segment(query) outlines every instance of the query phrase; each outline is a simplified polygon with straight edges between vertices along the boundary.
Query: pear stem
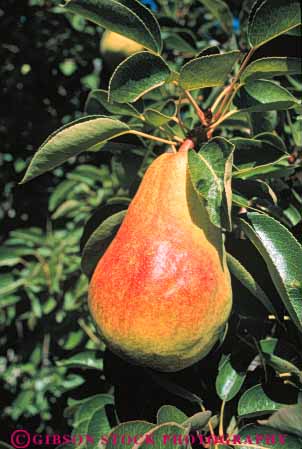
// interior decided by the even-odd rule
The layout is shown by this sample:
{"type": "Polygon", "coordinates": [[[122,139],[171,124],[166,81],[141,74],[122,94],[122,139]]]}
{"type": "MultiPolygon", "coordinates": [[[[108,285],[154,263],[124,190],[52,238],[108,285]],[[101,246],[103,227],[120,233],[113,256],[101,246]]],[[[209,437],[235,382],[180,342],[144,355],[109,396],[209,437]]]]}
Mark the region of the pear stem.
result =
{"type": "Polygon", "coordinates": [[[179,152],[186,152],[190,150],[190,149],[194,149],[195,145],[193,140],[189,138],[188,138],[184,140],[178,151],[179,152]]]}

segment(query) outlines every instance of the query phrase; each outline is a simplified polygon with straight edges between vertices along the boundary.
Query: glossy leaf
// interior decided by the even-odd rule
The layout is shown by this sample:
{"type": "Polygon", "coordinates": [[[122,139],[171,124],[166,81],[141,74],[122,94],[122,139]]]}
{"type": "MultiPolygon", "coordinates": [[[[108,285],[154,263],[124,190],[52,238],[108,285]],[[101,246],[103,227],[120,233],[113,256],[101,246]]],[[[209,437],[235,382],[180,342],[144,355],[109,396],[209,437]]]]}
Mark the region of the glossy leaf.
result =
{"type": "Polygon", "coordinates": [[[265,0],[256,4],[256,8],[252,12],[252,21],[250,17],[248,32],[248,36],[251,47],[258,47],[264,44],[282,34],[294,28],[301,23],[301,5],[299,0],[265,0]]]}
{"type": "Polygon", "coordinates": [[[250,388],[244,392],[239,401],[238,406],[238,415],[241,417],[250,417],[263,415],[271,413],[276,410],[280,409],[284,404],[273,401],[265,392],[261,384],[259,384],[250,388]]]}
{"type": "Polygon", "coordinates": [[[22,183],[26,182],[66,162],[70,157],[75,156],[85,151],[90,151],[101,146],[102,143],[106,141],[127,133],[131,130],[129,127],[120,121],[105,117],[89,116],[84,120],[72,122],[68,126],[61,128],[50,136],[40,147],[34,156],[23,178],[22,183]]]}
{"type": "Polygon", "coordinates": [[[76,367],[92,369],[103,370],[103,360],[100,356],[99,352],[91,350],[89,351],[81,352],[67,359],[57,361],[57,365],[61,366],[70,367],[76,367]]]}
{"type": "Polygon", "coordinates": [[[144,6],[141,2],[134,0],[67,0],[65,7],[66,10],[82,16],[98,25],[102,26],[127,37],[139,43],[150,50],[157,52],[161,52],[161,39],[159,26],[157,21],[151,11],[144,6]]]}
{"type": "Polygon", "coordinates": [[[239,429],[238,434],[241,440],[241,444],[236,444],[236,447],[243,449],[250,449],[251,444],[256,445],[256,447],[272,447],[275,449],[301,449],[301,445],[302,441],[298,437],[291,435],[284,435],[284,434],[280,436],[280,432],[276,432],[276,429],[267,426],[263,426],[252,424],[239,429]]]}
{"type": "Polygon", "coordinates": [[[109,99],[120,103],[131,103],[136,101],[146,93],[164,84],[170,78],[171,72],[169,68],[162,58],[149,52],[139,52],[129,57],[120,64],[112,75],[109,85],[109,99]]]}
{"type": "Polygon", "coordinates": [[[179,82],[182,88],[190,90],[208,87],[221,86],[225,83],[228,77],[240,55],[240,51],[232,51],[227,53],[202,56],[192,60],[185,64],[181,69],[179,82]]]}
{"type": "Polygon", "coordinates": [[[264,78],[264,79],[271,78],[277,76],[293,74],[299,74],[301,71],[301,66],[302,62],[300,58],[280,57],[267,57],[265,58],[258,59],[249,64],[242,74],[240,79],[242,83],[243,82],[264,78]]]}
{"type": "Polygon", "coordinates": [[[245,380],[246,376],[246,372],[237,372],[233,367],[231,361],[230,354],[224,361],[219,368],[218,375],[216,379],[216,390],[218,395],[222,400],[229,401],[235,397],[238,393],[242,386],[245,380]]]}
{"type": "Polygon", "coordinates": [[[251,225],[241,219],[242,227],[245,233],[261,254],[265,261],[275,286],[291,318],[298,328],[302,331],[302,247],[284,226],[272,218],[268,216],[256,213],[247,214],[251,225]]]}
{"type": "Polygon", "coordinates": [[[271,353],[268,353],[264,351],[264,358],[268,365],[270,365],[278,374],[290,373],[294,375],[299,378],[301,384],[302,382],[302,371],[292,363],[285,359],[277,356],[271,353]]]}
{"type": "Polygon", "coordinates": [[[232,33],[233,25],[233,18],[232,14],[228,5],[225,1],[221,0],[199,0],[211,13],[220,23],[222,27],[225,32],[230,34],[232,33]]]}
{"type": "Polygon", "coordinates": [[[298,100],[287,90],[275,82],[266,80],[256,80],[248,82],[239,89],[234,99],[234,103],[237,108],[243,111],[256,112],[260,112],[278,110],[285,110],[299,104],[298,100]]]}
{"type": "MultiPolygon", "coordinates": [[[[121,437],[129,436],[129,442],[126,437],[122,445],[124,449],[133,449],[134,444],[136,444],[136,441],[133,441],[136,436],[142,436],[148,433],[149,434],[155,428],[154,424],[144,421],[134,420],[136,421],[125,422],[119,425],[112,430],[108,437],[108,442],[106,445],[106,449],[116,449],[117,447],[116,441],[121,441],[121,437]]],[[[142,446],[137,446],[137,449],[141,447],[142,446]]]]}
{"type": "Polygon", "coordinates": [[[194,151],[189,151],[188,156],[189,169],[193,185],[196,191],[204,200],[210,219],[215,226],[219,227],[224,226],[230,229],[231,225],[230,213],[232,200],[230,185],[234,146],[229,142],[222,138],[218,137],[213,139],[203,146],[198,154],[194,151]]]}
{"type": "Polygon", "coordinates": [[[132,117],[139,117],[140,115],[139,111],[135,109],[133,105],[125,103],[118,103],[111,101],[110,103],[108,100],[108,91],[99,89],[91,91],[86,101],[85,110],[89,113],[96,114],[94,113],[101,114],[124,115],[132,117]]]}
{"type": "Polygon", "coordinates": [[[180,424],[181,424],[188,419],[187,415],[186,415],[180,410],[174,406],[167,405],[163,405],[158,411],[157,416],[157,424],[169,423],[174,422],[180,424]]]}
{"type": "Polygon", "coordinates": [[[240,262],[234,257],[231,254],[227,253],[227,263],[230,270],[233,275],[259,300],[270,313],[277,315],[276,311],[274,307],[269,299],[263,290],[255,280],[252,276],[240,262]]]}
{"type": "Polygon", "coordinates": [[[82,252],[82,269],[85,274],[90,277],[94,270],[96,266],[98,261],[101,257],[117,231],[127,211],[122,211],[114,214],[105,220],[96,228],[87,241],[82,252]]]}
{"type": "Polygon", "coordinates": [[[299,404],[285,406],[276,412],[266,420],[260,421],[261,424],[272,427],[280,432],[292,434],[302,438],[302,428],[301,424],[302,412],[302,403],[297,403],[299,404]]]}
{"type": "MultiPolygon", "coordinates": [[[[72,436],[82,435],[84,437],[88,435],[92,437],[96,446],[99,444],[100,436],[96,433],[101,430],[107,433],[110,431],[106,422],[108,423],[105,409],[106,406],[115,404],[112,396],[107,394],[99,394],[88,398],[75,405],[75,414],[73,422],[73,429],[72,436]]],[[[91,442],[83,445],[83,448],[91,447],[91,442]]]]}

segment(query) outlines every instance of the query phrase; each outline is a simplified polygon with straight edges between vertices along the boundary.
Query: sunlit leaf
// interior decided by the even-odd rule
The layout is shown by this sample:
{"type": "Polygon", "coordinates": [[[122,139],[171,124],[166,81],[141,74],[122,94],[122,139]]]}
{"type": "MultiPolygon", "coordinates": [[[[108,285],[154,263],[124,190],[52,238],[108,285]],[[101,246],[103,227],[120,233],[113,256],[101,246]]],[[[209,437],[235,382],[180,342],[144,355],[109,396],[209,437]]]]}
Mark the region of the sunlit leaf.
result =
{"type": "Polygon", "coordinates": [[[131,103],[136,101],[146,93],[164,84],[169,79],[171,72],[169,68],[162,58],[149,52],[139,52],[129,57],[120,64],[112,75],[109,85],[109,99],[120,103],[131,103]]]}

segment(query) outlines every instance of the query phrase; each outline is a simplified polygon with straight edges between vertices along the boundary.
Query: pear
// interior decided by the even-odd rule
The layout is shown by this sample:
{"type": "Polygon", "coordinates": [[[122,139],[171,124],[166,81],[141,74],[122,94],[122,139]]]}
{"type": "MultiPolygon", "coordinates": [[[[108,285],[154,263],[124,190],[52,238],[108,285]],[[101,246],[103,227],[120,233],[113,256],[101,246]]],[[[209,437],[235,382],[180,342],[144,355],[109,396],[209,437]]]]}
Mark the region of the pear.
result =
{"type": "Polygon", "coordinates": [[[227,268],[222,235],[221,231],[211,223],[204,205],[192,185],[188,168],[188,151],[166,153],[155,159],[146,172],[121,226],[115,237],[98,263],[92,277],[89,288],[89,307],[103,339],[112,352],[133,363],[165,372],[179,371],[193,364],[207,355],[221,334],[231,311],[232,299],[230,276],[227,268]]]}
{"type": "Polygon", "coordinates": [[[124,36],[109,30],[106,30],[103,34],[100,43],[100,51],[106,64],[108,68],[112,71],[125,59],[135,53],[144,50],[144,47],[136,42],[124,36]]]}

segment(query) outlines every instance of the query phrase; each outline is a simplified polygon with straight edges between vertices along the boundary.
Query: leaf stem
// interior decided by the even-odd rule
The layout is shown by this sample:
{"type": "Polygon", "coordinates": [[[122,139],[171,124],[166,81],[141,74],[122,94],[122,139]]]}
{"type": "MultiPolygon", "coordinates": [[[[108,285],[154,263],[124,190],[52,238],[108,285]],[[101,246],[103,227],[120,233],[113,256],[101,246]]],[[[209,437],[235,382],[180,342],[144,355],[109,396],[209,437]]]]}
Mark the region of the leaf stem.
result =
{"type": "Polygon", "coordinates": [[[229,91],[230,87],[230,85],[227,85],[218,96],[214,102],[211,108],[210,107],[212,114],[216,110],[219,104],[225,96],[229,91]]]}
{"type": "MultiPolygon", "coordinates": [[[[213,427],[211,422],[211,418],[210,417],[208,424],[209,429],[210,433],[211,436],[213,441],[215,441],[215,436],[213,427]]],[[[201,403],[201,409],[204,413],[206,410],[206,409],[201,403]]],[[[217,444],[216,445],[215,443],[214,448],[217,449],[217,444]]]]}
{"type": "Polygon", "coordinates": [[[181,117],[181,107],[183,98],[183,94],[181,94],[178,99],[177,104],[176,114],[178,121],[178,123],[184,134],[185,136],[188,129],[184,123],[181,117]]]}
{"type": "Polygon", "coordinates": [[[219,430],[219,436],[223,436],[224,434],[223,421],[224,423],[224,413],[226,402],[225,398],[222,402],[221,407],[220,413],[219,430]]]}
{"type": "Polygon", "coordinates": [[[133,130],[132,129],[129,133],[129,134],[133,134],[142,137],[159,142],[168,144],[169,145],[176,145],[177,143],[177,142],[164,139],[160,138],[161,137],[156,137],[149,134],[144,133],[139,131],[133,130]]]}
{"type": "Polygon", "coordinates": [[[91,340],[97,345],[101,344],[99,339],[93,332],[85,322],[84,320],[80,318],[78,321],[78,323],[81,327],[86,333],[91,340]]]}
{"type": "Polygon", "coordinates": [[[217,113],[215,114],[214,119],[214,120],[218,119],[221,115],[229,99],[233,92],[234,88],[242,73],[246,67],[249,61],[254,53],[256,49],[255,48],[251,48],[244,59],[237,74],[236,74],[231,83],[229,86],[229,89],[224,98],[217,113]]]}
{"type": "Polygon", "coordinates": [[[208,126],[208,122],[204,113],[200,107],[198,105],[196,101],[193,97],[188,90],[183,89],[183,91],[186,96],[191,104],[195,110],[202,125],[206,127],[208,126]]]}
{"type": "Polygon", "coordinates": [[[230,117],[238,112],[238,110],[237,109],[228,112],[219,119],[209,127],[208,136],[209,139],[212,135],[215,129],[224,121],[230,117]]]}

